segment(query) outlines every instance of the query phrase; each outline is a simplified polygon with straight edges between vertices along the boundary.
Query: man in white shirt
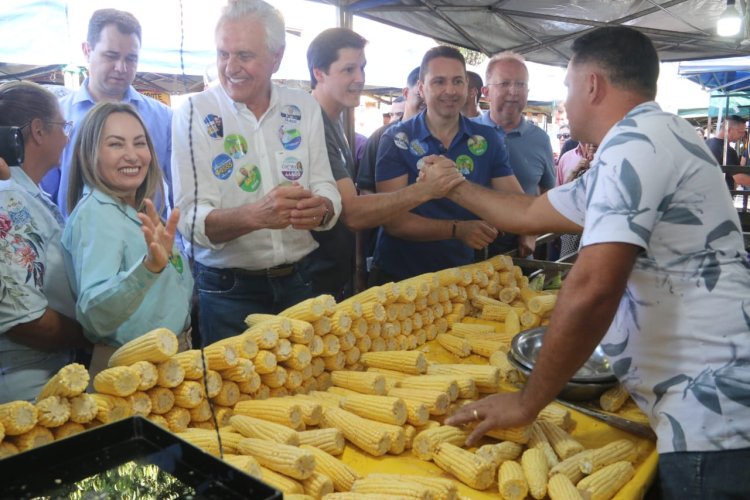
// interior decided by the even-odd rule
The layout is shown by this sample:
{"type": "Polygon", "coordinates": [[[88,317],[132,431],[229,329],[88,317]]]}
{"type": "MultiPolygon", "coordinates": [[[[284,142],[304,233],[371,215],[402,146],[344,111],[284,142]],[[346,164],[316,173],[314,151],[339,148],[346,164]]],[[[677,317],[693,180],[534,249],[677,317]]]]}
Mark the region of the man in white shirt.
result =
{"type": "Polygon", "coordinates": [[[341,202],[325,149],[324,131],[320,108],[308,93],[271,84],[271,76],[278,68],[284,52],[285,25],[280,12],[261,0],[238,0],[225,7],[215,31],[220,84],[194,96],[175,113],[173,128],[173,169],[176,205],[181,209],[182,217],[179,226],[184,241],[193,250],[200,311],[200,334],[205,344],[240,333],[245,329],[244,318],[251,313],[276,313],[312,295],[311,283],[299,273],[299,263],[318,246],[309,232],[330,229],[341,213],[341,202]]]}

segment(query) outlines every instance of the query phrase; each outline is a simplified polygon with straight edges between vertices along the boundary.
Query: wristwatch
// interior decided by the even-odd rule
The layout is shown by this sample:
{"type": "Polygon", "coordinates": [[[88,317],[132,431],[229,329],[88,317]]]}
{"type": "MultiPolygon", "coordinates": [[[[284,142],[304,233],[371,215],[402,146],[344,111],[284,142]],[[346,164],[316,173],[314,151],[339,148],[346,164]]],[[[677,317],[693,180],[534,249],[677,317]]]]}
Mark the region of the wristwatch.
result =
{"type": "Polygon", "coordinates": [[[325,207],[325,212],[322,217],[320,222],[319,227],[326,226],[330,221],[333,215],[333,212],[328,209],[327,204],[325,207]]]}

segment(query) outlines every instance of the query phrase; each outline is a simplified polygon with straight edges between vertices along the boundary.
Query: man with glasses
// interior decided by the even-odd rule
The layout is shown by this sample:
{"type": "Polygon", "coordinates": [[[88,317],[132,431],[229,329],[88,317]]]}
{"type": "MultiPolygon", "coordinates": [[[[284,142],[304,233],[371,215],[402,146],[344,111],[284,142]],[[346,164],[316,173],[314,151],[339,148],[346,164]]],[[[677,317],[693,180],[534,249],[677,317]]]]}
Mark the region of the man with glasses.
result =
{"type": "Polygon", "coordinates": [[[141,26],[137,19],[130,13],[113,9],[100,9],[93,13],[88,26],[87,40],[81,46],[89,66],[89,74],[79,90],[60,99],[60,105],[64,116],[68,121],[63,125],[71,139],[63,152],[60,167],[52,170],[42,179],[41,186],[57,204],[63,214],[67,213],[68,172],[75,142],[76,130],[75,125],[81,121],[88,111],[101,101],[119,101],[129,103],[138,111],[147,127],[168,185],[169,197],[171,201],[171,172],[170,167],[171,145],[171,109],[158,101],[137,92],[131,85],[136,75],[139,52],[141,47],[141,26]]]}
{"type": "MultiPolygon", "coordinates": [[[[476,121],[494,128],[505,140],[511,167],[526,194],[538,195],[555,186],[555,175],[551,144],[548,136],[542,129],[524,118],[523,111],[527,104],[529,73],[522,57],[511,52],[503,52],[492,57],[487,65],[484,93],[490,102],[490,109],[481,115],[476,121]]],[[[490,256],[516,247],[513,237],[503,236],[489,247],[490,256]]],[[[517,246],[521,256],[529,255],[534,252],[535,241],[533,237],[523,236],[518,238],[517,246]]]]}

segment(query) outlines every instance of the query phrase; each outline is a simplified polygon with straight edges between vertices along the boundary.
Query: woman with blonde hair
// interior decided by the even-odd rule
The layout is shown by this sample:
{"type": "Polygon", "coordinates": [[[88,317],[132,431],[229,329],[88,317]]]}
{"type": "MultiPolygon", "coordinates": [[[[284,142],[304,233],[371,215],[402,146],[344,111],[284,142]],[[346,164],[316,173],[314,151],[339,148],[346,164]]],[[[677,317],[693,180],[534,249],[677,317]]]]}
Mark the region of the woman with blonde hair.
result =
{"type": "Polygon", "coordinates": [[[162,176],[150,137],[139,115],[129,104],[103,102],[96,105],[85,117],[76,140],[70,171],[68,199],[70,214],[62,239],[71,285],[77,297],[76,316],[83,326],[85,335],[95,344],[90,370],[92,375],[104,368],[112,352],[121,345],[156,328],[165,327],[181,336],[183,348],[188,345],[190,318],[190,309],[193,281],[189,267],[174,243],[179,210],[175,209],[164,224],[151,201],[155,196],[161,200],[162,176]]]}
{"type": "MultiPolygon", "coordinates": [[[[17,151],[0,161],[0,179],[0,183],[0,403],[16,400],[32,400],[51,376],[73,359],[74,349],[90,346],[83,336],[81,327],[75,320],[75,302],[66,276],[60,239],[63,229],[63,220],[57,207],[38,186],[42,177],[59,163],[61,152],[67,143],[70,124],[64,121],[56,97],[40,85],[20,81],[0,85],[0,126],[20,128],[23,155],[17,151]]],[[[18,130],[4,129],[4,133],[10,138],[18,130]]]]}

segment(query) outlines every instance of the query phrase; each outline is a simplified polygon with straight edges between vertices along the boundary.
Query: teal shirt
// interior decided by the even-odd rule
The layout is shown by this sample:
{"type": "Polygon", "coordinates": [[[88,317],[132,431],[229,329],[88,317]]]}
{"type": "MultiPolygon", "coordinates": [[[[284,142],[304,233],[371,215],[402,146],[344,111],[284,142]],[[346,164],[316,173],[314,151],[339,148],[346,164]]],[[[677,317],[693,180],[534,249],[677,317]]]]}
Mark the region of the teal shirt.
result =
{"type": "Polygon", "coordinates": [[[193,281],[187,261],[175,246],[169,265],[159,274],[150,272],[143,263],[147,248],[136,211],[131,207],[97,190],[87,190],[67,221],[62,240],[65,256],[65,262],[72,288],[76,296],[76,317],[83,327],[86,336],[93,342],[117,347],[156,328],[165,327],[180,335],[189,325],[193,281]]]}

